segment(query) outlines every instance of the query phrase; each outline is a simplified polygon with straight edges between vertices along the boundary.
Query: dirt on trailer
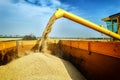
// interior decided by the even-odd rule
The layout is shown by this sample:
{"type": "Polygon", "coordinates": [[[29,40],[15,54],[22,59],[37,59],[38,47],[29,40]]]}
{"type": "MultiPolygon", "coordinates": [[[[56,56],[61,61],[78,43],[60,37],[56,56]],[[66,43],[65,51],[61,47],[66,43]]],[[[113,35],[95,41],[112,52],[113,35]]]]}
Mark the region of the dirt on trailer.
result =
{"type": "Polygon", "coordinates": [[[11,62],[6,65],[0,66],[0,80],[85,80],[85,79],[77,69],[69,62],[54,56],[49,54],[37,53],[32,53],[30,54],[25,56],[12,61],[13,62],[11,62]]]}

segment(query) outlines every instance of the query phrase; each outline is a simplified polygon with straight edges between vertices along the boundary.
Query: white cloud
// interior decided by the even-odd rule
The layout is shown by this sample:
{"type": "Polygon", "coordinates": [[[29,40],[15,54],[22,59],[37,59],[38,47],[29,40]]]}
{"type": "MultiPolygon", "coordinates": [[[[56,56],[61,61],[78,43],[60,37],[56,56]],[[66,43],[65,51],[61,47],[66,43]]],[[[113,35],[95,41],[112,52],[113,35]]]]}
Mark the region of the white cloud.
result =
{"type": "MultiPolygon", "coordinates": [[[[47,23],[49,19],[58,7],[60,7],[64,9],[74,13],[75,14],[84,14],[84,11],[80,11],[74,7],[70,5],[61,3],[59,0],[38,0],[38,4],[33,4],[35,3],[34,1],[36,0],[29,0],[29,1],[34,3],[32,4],[27,2],[23,0],[20,0],[16,3],[12,2],[15,1],[13,0],[12,1],[11,3],[10,1],[12,0],[4,0],[0,0],[0,4],[5,5],[1,7],[3,7],[4,10],[4,8],[6,9],[3,11],[2,11],[4,15],[4,13],[8,14],[8,17],[7,18],[3,18],[7,21],[10,21],[14,23],[10,24],[11,26],[15,26],[15,28],[17,24],[19,26],[17,26],[18,28],[22,26],[23,29],[25,29],[20,31],[18,30],[18,32],[16,28],[16,33],[19,32],[24,31],[22,32],[26,32],[25,34],[28,32],[26,31],[27,29],[29,33],[30,31],[37,34],[41,33],[42,35],[42,32],[47,23]],[[4,12],[5,10],[6,10],[6,12],[4,12]]],[[[74,28],[76,30],[74,31],[72,36],[77,35],[77,34],[79,31],[77,31],[79,29],[72,27],[76,24],[69,22],[67,21],[69,20],[62,20],[58,25],[58,23],[55,25],[53,26],[57,26],[61,28],[61,26],[67,26],[65,31],[62,35],[63,35],[67,32],[67,35],[71,35],[66,31],[68,31],[68,26],[69,28],[70,32],[73,31],[74,28]],[[76,31],[78,32],[76,33],[75,33],[76,31]],[[64,22],[66,23],[63,23],[64,22]]],[[[61,31],[59,31],[60,29],[56,28],[52,34],[54,34],[58,36],[60,36],[61,35],[61,31]],[[58,29],[59,32],[57,32],[57,29],[58,29]],[[59,33],[58,35],[55,33],[59,33]]],[[[63,30],[64,28],[61,29],[63,32],[63,30]]],[[[80,26],[78,25],[77,25],[75,26],[80,26]]],[[[8,25],[9,27],[9,22],[8,25]]],[[[84,31],[83,29],[82,31],[84,31]]],[[[5,23],[6,25],[6,22],[5,23]]]]}
{"type": "MultiPolygon", "coordinates": [[[[37,36],[40,32],[42,35],[42,32],[47,23],[49,19],[58,7],[61,6],[61,2],[58,0],[39,0],[39,3],[42,5],[38,5],[27,3],[26,1],[22,0],[20,0],[16,2],[13,1],[15,0],[0,0],[0,18],[2,13],[2,19],[0,19],[0,20],[2,23],[1,25],[0,23],[1,28],[3,26],[7,28],[8,30],[9,28],[9,31],[5,30],[5,29],[0,32],[4,31],[4,33],[9,33],[7,34],[14,32],[12,31],[15,27],[19,27],[15,29],[14,33],[17,33],[26,30],[29,30],[27,31],[25,31],[26,34],[28,32],[28,34],[30,30],[32,31],[33,29],[33,33],[34,33],[38,32],[37,36]],[[35,27],[34,28],[34,29],[31,28],[35,27]],[[22,29],[21,30],[21,31],[18,30],[22,29]]],[[[22,36],[24,33],[23,34],[21,33],[22,36]]]]}
{"type": "Polygon", "coordinates": [[[44,15],[45,17],[45,13],[51,14],[53,11],[54,10],[48,7],[38,7],[29,5],[23,4],[20,3],[18,9],[19,7],[19,9],[22,15],[23,14],[26,16],[30,17],[33,16],[31,17],[38,15],[43,16],[44,15]]]}
{"type": "MultiPolygon", "coordinates": [[[[8,10],[14,11],[12,10],[17,10],[18,14],[22,15],[23,16],[30,16],[28,17],[32,16],[41,15],[45,16],[45,12],[47,14],[53,15],[51,14],[54,13],[56,9],[60,7],[67,10],[70,8],[70,5],[66,4],[62,4],[59,0],[28,0],[28,2],[27,2],[24,0],[16,0],[18,1],[14,0],[0,0],[0,5],[4,5],[3,8],[4,6],[8,8],[8,10]],[[37,3],[34,2],[37,1],[37,3]]],[[[13,14],[14,16],[17,14],[13,14]]]]}
{"type": "Polygon", "coordinates": [[[61,6],[62,3],[58,0],[51,0],[51,1],[53,5],[51,6],[57,7],[61,6]]]}

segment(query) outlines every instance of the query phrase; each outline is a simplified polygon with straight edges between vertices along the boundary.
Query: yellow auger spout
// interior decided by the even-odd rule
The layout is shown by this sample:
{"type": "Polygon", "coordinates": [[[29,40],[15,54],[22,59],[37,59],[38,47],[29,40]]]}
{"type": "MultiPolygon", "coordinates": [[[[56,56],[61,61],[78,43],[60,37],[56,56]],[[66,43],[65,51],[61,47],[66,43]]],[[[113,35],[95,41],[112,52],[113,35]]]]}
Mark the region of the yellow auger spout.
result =
{"type": "Polygon", "coordinates": [[[56,9],[58,10],[54,13],[54,15],[57,19],[63,17],[64,17],[71,20],[81,24],[92,29],[96,30],[97,31],[105,34],[116,39],[119,39],[120,41],[120,35],[118,35],[118,34],[106,29],[102,27],[87,20],[73,14],[63,10],[59,8],[60,9],[56,9]]]}

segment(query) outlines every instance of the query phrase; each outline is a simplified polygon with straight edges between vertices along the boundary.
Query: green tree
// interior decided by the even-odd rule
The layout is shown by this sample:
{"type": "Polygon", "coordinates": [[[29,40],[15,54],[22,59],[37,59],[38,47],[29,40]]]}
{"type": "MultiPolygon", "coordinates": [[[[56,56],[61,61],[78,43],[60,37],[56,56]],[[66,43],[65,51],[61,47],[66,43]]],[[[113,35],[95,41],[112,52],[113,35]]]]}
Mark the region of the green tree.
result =
{"type": "Polygon", "coordinates": [[[35,35],[31,34],[29,35],[25,35],[23,38],[23,40],[36,40],[37,39],[35,35]]]}

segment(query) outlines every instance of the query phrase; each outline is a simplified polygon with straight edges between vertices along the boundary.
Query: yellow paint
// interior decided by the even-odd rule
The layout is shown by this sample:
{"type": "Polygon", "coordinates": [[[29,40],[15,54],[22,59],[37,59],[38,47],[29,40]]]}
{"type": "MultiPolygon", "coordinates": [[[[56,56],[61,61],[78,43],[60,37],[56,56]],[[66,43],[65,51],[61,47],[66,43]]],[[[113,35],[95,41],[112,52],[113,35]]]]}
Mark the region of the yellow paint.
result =
{"type": "Polygon", "coordinates": [[[90,28],[102,33],[106,34],[107,35],[120,40],[120,35],[117,34],[102,27],[100,27],[100,26],[89,21],[80,17],[68,12],[61,9],[58,9],[54,14],[57,19],[63,17],[64,17],[71,20],[83,25],[90,28]]]}
{"type": "Polygon", "coordinates": [[[8,48],[15,47],[16,46],[16,42],[14,41],[10,41],[12,42],[0,42],[0,50],[7,49],[8,48]]]}
{"type": "Polygon", "coordinates": [[[38,40],[22,40],[24,41],[19,41],[19,45],[35,45],[37,41],[38,40]]]}

